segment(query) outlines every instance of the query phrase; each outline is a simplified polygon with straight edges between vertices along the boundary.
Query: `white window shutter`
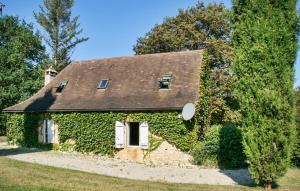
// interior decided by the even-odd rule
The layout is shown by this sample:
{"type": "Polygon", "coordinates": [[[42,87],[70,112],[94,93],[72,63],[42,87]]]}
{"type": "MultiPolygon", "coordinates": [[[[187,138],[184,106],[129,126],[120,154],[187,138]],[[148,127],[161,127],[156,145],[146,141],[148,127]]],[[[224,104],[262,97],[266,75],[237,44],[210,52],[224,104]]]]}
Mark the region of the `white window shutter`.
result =
{"type": "Polygon", "coordinates": [[[124,123],[120,121],[116,121],[115,126],[115,147],[118,148],[124,148],[125,144],[124,134],[125,126],[124,128],[124,123]]]}
{"type": "Polygon", "coordinates": [[[47,134],[48,138],[47,136],[48,143],[54,143],[54,129],[55,131],[54,125],[54,121],[52,120],[47,120],[47,134]]]}
{"type": "Polygon", "coordinates": [[[43,141],[43,143],[46,143],[46,132],[47,124],[47,120],[44,120],[42,131],[43,141]]]}
{"type": "Polygon", "coordinates": [[[51,139],[51,143],[55,143],[55,125],[54,127],[55,124],[53,120],[51,120],[51,136],[52,134],[51,139]]]}
{"type": "Polygon", "coordinates": [[[147,122],[141,122],[140,125],[140,147],[144,149],[148,149],[148,130],[149,128],[147,122]]]}

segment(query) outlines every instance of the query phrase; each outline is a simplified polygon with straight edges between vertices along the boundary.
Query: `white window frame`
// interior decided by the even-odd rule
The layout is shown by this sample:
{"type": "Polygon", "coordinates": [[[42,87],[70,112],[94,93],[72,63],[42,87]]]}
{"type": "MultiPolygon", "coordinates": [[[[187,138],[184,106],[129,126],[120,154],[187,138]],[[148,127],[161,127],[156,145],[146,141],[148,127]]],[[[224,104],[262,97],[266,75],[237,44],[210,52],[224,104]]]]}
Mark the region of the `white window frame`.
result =
{"type": "Polygon", "coordinates": [[[135,123],[139,123],[139,142],[138,140],[139,144],[137,145],[130,145],[130,123],[136,122],[134,121],[131,122],[126,122],[125,125],[126,142],[126,147],[131,148],[137,148],[148,149],[149,145],[149,126],[147,122],[145,121],[139,121],[135,123]],[[148,133],[147,131],[148,137],[148,141],[147,139],[148,143],[147,146],[145,146],[141,145],[141,127],[142,123],[146,123],[148,126],[148,133]]]}

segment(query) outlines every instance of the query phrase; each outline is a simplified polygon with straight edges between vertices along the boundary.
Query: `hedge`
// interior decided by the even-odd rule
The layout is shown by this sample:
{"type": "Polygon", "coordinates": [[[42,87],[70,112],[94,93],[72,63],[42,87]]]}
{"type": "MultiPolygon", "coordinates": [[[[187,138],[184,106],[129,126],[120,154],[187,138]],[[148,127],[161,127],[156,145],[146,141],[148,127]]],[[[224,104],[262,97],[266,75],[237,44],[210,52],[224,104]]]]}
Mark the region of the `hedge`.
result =
{"type": "Polygon", "coordinates": [[[195,147],[192,152],[193,157],[196,164],[210,166],[217,166],[223,168],[238,168],[246,166],[246,158],[243,152],[242,140],[242,136],[241,129],[230,124],[226,124],[224,125],[214,125],[209,128],[206,134],[204,141],[198,143],[195,147]]]}

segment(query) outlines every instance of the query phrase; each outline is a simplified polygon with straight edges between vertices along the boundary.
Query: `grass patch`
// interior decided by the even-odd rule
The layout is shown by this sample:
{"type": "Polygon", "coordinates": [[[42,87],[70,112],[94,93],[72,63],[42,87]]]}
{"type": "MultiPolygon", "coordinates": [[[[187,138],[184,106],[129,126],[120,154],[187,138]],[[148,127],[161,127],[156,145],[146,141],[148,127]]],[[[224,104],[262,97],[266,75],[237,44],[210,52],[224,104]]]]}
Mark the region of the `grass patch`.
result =
{"type": "Polygon", "coordinates": [[[289,169],[288,173],[278,181],[279,186],[284,189],[287,190],[291,190],[293,191],[300,190],[300,169],[298,168],[291,168],[293,169],[289,169]]]}
{"type": "MultiPolygon", "coordinates": [[[[164,191],[190,191],[194,190],[203,191],[247,191],[264,190],[257,187],[235,186],[218,186],[206,185],[184,184],[175,184],[156,182],[133,180],[117,178],[73,170],[52,167],[36,164],[23,162],[6,158],[7,157],[0,157],[0,190],[16,191],[21,190],[35,190],[39,191],[48,190],[86,190],[121,191],[147,191],[151,190],[164,191]]],[[[300,169],[291,169],[284,178],[282,178],[279,182],[280,187],[275,190],[288,190],[293,191],[300,190],[300,169]]]]}

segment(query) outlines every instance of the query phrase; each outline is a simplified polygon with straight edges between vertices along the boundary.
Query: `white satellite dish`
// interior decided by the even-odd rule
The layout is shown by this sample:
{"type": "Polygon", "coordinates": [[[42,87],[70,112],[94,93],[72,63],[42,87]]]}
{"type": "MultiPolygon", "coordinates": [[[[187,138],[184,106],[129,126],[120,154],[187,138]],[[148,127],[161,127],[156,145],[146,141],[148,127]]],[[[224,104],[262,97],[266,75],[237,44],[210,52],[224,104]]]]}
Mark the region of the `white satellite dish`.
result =
{"type": "Polygon", "coordinates": [[[188,120],[192,119],[193,115],[194,117],[195,111],[195,105],[192,103],[188,103],[186,104],[185,104],[182,111],[182,115],[183,119],[187,121],[188,120]]]}

